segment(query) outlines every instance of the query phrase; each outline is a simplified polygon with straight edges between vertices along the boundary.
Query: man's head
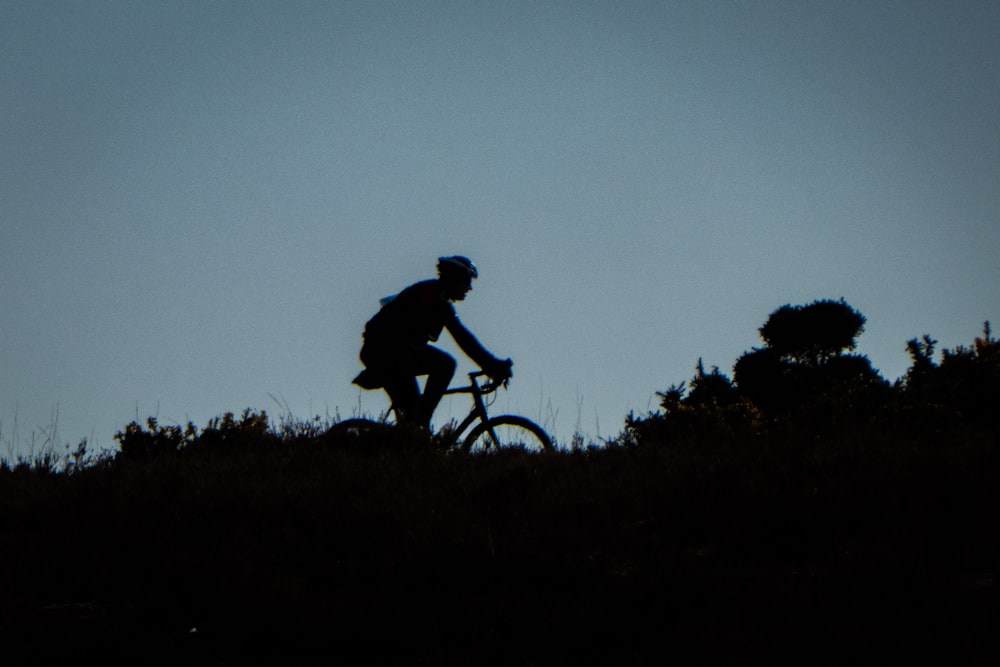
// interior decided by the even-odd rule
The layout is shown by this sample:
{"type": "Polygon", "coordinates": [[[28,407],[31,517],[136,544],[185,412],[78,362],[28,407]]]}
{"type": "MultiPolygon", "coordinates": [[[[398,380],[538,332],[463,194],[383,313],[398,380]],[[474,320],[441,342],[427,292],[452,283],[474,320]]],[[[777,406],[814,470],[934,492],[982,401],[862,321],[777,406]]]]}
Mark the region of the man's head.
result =
{"type": "Polygon", "coordinates": [[[473,263],[465,256],[457,256],[440,257],[437,266],[440,281],[446,295],[450,300],[461,301],[472,288],[472,280],[478,277],[478,271],[473,263]]]}

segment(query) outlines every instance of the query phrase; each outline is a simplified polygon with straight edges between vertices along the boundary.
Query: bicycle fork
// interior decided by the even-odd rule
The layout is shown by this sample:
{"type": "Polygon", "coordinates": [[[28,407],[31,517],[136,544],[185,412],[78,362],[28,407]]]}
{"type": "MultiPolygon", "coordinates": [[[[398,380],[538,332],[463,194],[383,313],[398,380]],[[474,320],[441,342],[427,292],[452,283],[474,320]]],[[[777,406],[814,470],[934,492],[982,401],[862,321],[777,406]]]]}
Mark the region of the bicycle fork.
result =
{"type": "Polygon", "coordinates": [[[485,402],[482,395],[478,390],[478,384],[476,384],[477,391],[473,392],[474,403],[475,407],[473,412],[473,416],[478,418],[485,427],[490,440],[490,444],[497,450],[500,450],[501,443],[492,426],[489,422],[489,417],[487,413],[485,402]]]}

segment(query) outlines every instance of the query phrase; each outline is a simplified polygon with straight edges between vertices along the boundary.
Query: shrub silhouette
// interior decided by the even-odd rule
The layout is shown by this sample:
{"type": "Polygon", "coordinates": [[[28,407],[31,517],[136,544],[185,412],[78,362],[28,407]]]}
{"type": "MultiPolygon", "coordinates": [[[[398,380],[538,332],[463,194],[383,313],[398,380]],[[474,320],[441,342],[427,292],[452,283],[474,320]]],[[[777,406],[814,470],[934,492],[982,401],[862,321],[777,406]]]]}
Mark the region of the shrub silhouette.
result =
{"type": "Polygon", "coordinates": [[[231,412],[212,419],[199,435],[196,425],[190,422],[185,427],[160,425],[156,418],[150,417],[145,428],[133,421],[114,436],[120,447],[119,457],[126,460],[141,460],[174,455],[182,451],[197,450],[199,453],[264,446],[280,439],[270,428],[267,414],[264,410],[258,413],[246,408],[238,420],[231,412]]]}
{"type": "Polygon", "coordinates": [[[179,451],[194,441],[197,435],[197,430],[193,423],[189,423],[183,430],[180,426],[162,426],[154,416],[147,419],[146,428],[134,421],[128,424],[123,431],[117,433],[115,437],[120,449],[118,456],[125,459],[144,459],[169,455],[179,451]]]}
{"type": "Polygon", "coordinates": [[[773,412],[792,403],[797,395],[796,384],[799,377],[793,364],[783,359],[773,350],[765,348],[745,353],[734,364],[734,377],[740,392],[762,409],[768,412],[773,412]]]}
{"type": "Polygon", "coordinates": [[[805,306],[785,305],[773,312],[759,332],[767,347],[746,353],[739,358],[734,367],[734,377],[740,392],[765,412],[773,416],[807,416],[813,420],[830,412],[854,411],[884,402],[887,398],[888,384],[871,365],[866,356],[843,354],[856,347],[857,338],[863,330],[866,318],[844,301],[821,300],[805,306]]]}
{"type": "Polygon", "coordinates": [[[817,366],[846,350],[853,350],[866,321],[865,317],[851,307],[843,299],[839,301],[821,300],[805,306],[783,306],[771,314],[766,322],[758,331],[769,349],[781,357],[810,366],[817,366]]]}
{"type": "Polygon", "coordinates": [[[759,332],[766,345],[742,354],[734,364],[732,381],[715,367],[707,373],[700,359],[689,391],[683,382],[659,393],[660,410],[642,417],[629,414],[623,439],[629,442],[674,443],[691,439],[723,441],[777,431],[807,432],[818,436],[844,432],[861,433],[876,429],[880,433],[925,438],[954,433],[956,429],[968,429],[969,437],[995,439],[990,430],[1000,401],[1000,342],[992,337],[989,322],[972,346],[942,351],[939,364],[934,358],[936,341],[928,335],[905,344],[913,362],[904,377],[890,385],[864,355],[845,353],[855,348],[857,336],[862,332],[866,318],[843,301],[825,300],[805,306],[784,306],[773,312],[759,332]]]}
{"type": "Polygon", "coordinates": [[[713,367],[709,373],[705,372],[703,361],[699,359],[696,369],[696,375],[691,382],[691,387],[687,399],[688,405],[704,406],[715,405],[725,407],[738,402],[739,394],[729,378],[725,374],[721,373],[718,367],[713,367]]]}
{"type": "Polygon", "coordinates": [[[908,341],[907,346],[912,362],[910,369],[895,386],[904,411],[909,414],[919,411],[934,413],[938,421],[955,421],[977,423],[987,423],[994,418],[1000,403],[1000,342],[991,336],[990,322],[984,322],[983,336],[975,338],[972,347],[960,346],[942,351],[940,364],[935,363],[933,358],[934,348],[937,342],[928,335],[908,341]]]}
{"type": "Polygon", "coordinates": [[[760,431],[762,415],[756,405],[740,393],[729,378],[715,366],[707,373],[700,358],[696,368],[696,375],[691,379],[689,391],[683,382],[673,385],[664,392],[657,392],[660,402],[661,411],[643,418],[630,414],[626,419],[626,428],[622,438],[629,443],[648,442],[670,443],[699,441],[707,437],[720,441],[730,441],[742,437],[755,435],[760,431]]]}

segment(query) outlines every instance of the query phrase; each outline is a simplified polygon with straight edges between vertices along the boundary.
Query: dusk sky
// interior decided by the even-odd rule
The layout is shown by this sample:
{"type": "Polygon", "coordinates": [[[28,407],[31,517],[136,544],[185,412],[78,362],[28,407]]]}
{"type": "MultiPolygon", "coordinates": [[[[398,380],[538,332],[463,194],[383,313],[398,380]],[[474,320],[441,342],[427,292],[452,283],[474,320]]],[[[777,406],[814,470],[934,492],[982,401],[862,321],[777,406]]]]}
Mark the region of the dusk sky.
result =
{"type": "MultiPolygon", "coordinates": [[[[514,380],[493,411],[524,413],[567,442],[578,428],[592,440],[618,434],[628,413],[656,408],[656,392],[692,377],[698,358],[728,374],[740,354],[762,344],[756,331],[780,305],[843,298],[868,318],[858,348],[890,382],[908,368],[905,341],[928,333],[946,347],[971,344],[987,320],[1000,321],[1000,2],[627,2],[237,2],[0,1],[0,458],[36,453],[56,426],[57,451],[86,437],[94,448],[111,448],[114,433],[134,419],[203,426],[212,417],[249,408],[295,416],[377,414],[389,406],[384,394],[353,388],[363,327],[382,298],[433,274],[438,255],[465,254],[482,274],[458,315],[493,353],[514,359],[514,380]]],[[[434,422],[464,416],[465,403],[445,402],[434,422]]]]}

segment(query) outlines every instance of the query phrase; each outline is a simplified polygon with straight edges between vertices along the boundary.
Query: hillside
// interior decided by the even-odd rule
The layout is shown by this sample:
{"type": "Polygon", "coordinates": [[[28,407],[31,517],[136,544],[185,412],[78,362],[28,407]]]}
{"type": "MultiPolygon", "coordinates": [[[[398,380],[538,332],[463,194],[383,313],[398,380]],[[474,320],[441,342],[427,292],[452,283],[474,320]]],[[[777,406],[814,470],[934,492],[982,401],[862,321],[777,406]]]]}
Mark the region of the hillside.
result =
{"type": "Polygon", "coordinates": [[[796,659],[812,664],[937,657],[956,664],[985,664],[997,651],[996,563],[1000,561],[997,435],[970,431],[899,437],[883,434],[804,439],[793,433],[742,441],[628,442],[543,456],[514,452],[474,457],[434,452],[405,437],[393,442],[343,443],[312,433],[275,433],[259,414],[245,417],[192,436],[182,449],[96,461],[62,473],[37,466],[6,467],[0,475],[0,551],[4,560],[0,622],[7,651],[35,664],[88,657],[133,664],[244,664],[267,656],[287,664],[600,664],[651,664],[682,656],[718,661],[796,659]]]}
{"type": "Polygon", "coordinates": [[[538,665],[793,662],[818,665],[928,662],[990,666],[1000,660],[997,566],[1000,561],[1000,440],[1000,347],[987,325],[972,347],[945,350],[937,363],[930,336],[907,344],[914,364],[904,379],[890,385],[852,348],[865,319],[841,300],[777,309],[760,331],[766,347],[743,354],[734,367],[735,381],[699,362],[695,378],[660,393],[660,410],[626,419],[624,430],[611,442],[534,454],[516,449],[480,455],[438,451],[422,434],[399,427],[358,439],[318,422],[272,424],[265,413],[228,414],[201,428],[131,423],[118,437],[118,454],[90,458],[83,446],[64,461],[44,459],[0,464],[0,646],[11,664],[50,664],[84,660],[115,664],[315,664],[538,665]]]}

